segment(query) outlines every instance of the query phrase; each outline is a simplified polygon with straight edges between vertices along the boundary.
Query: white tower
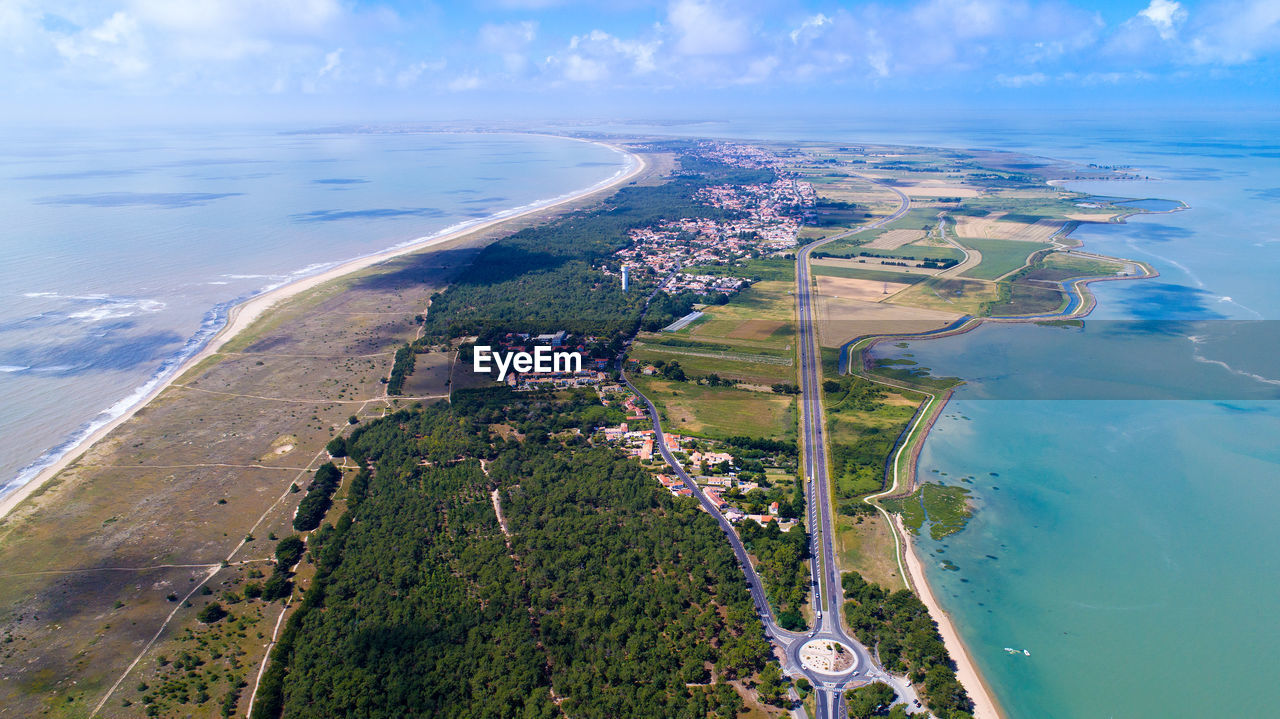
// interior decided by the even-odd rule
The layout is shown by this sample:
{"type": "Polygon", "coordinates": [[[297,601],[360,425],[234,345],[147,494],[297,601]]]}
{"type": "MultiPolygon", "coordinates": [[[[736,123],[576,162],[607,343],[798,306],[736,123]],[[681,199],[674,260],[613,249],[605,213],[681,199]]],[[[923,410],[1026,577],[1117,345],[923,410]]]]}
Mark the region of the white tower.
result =
{"type": "Polygon", "coordinates": [[[621,269],[622,287],[623,292],[627,292],[629,288],[629,266],[624,264],[621,269]]]}

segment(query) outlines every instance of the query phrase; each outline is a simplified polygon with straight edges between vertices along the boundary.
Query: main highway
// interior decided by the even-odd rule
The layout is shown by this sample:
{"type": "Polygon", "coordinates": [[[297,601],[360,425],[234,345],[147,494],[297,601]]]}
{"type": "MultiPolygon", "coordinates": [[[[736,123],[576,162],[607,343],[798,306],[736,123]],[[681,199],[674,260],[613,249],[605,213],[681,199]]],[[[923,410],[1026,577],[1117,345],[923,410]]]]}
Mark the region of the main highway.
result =
{"type": "Polygon", "coordinates": [[[622,381],[646,404],[656,443],[665,462],[724,532],[745,575],[748,589],[769,640],[784,655],[783,668],[788,675],[806,675],[814,689],[816,714],[819,719],[839,719],[844,716],[842,700],[844,689],[880,680],[894,688],[898,698],[912,708],[916,695],[910,684],[886,673],[867,649],[845,631],[842,620],[843,598],[839,567],[835,560],[834,523],[822,405],[822,369],[816,329],[809,264],[812,251],[822,245],[882,226],[902,217],[910,208],[909,198],[894,187],[884,186],[898,195],[900,206],[892,214],[868,224],[807,245],[797,254],[797,303],[801,385],[801,424],[803,437],[808,518],[805,525],[810,528],[812,589],[815,626],[807,633],[790,632],[778,625],[761,581],[736,530],[673,455],[666,443],[656,406],[626,378],[621,355],[618,364],[622,381]],[[838,675],[820,673],[800,661],[800,649],[811,641],[825,640],[838,642],[855,654],[854,670],[838,675]]]}
{"type": "Polygon", "coordinates": [[[912,706],[916,696],[910,685],[891,676],[876,664],[866,648],[846,633],[842,619],[843,595],[840,570],[835,557],[833,496],[830,485],[822,397],[822,368],[813,298],[810,262],[812,252],[823,245],[880,227],[903,217],[910,208],[910,199],[895,187],[882,185],[897,195],[900,205],[892,214],[866,225],[808,244],[799,251],[796,262],[796,288],[801,381],[801,421],[811,534],[815,616],[819,616],[815,636],[838,641],[853,649],[857,655],[859,671],[841,680],[815,682],[818,717],[836,719],[842,715],[842,697],[845,687],[854,679],[884,681],[894,688],[898,698],[912,706]]]}

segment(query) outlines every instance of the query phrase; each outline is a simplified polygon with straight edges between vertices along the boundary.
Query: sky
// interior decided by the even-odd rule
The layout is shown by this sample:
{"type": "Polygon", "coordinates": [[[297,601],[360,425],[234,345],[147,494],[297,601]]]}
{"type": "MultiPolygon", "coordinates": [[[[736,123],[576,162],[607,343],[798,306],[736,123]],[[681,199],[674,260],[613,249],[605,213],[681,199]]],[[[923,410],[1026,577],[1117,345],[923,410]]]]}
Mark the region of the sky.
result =
{"type": "Polygon", "coordinates": [[[371,122],[454,120],[723,119],[730,116],[1000,109],[1156,108],[1164,112],[1198,112],[1210,108],[1276,110],[1280,82],[1280,0],[1147,0],[1140,2],[1089,0],[906,0],[902,2],[794,2],[703,0],[576,2],[569,0],[478,0],[469,3],[348,0],[0,0],[0,112],[12,122],[196,121],[371,122]]]}

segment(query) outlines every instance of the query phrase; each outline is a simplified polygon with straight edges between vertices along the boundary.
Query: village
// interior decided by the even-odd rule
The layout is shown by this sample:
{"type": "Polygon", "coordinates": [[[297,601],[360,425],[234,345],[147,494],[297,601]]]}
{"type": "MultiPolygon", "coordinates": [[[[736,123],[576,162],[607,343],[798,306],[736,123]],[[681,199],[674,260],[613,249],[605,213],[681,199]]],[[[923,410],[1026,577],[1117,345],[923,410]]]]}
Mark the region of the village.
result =
{"type": "MultiPolygon", "coordinates": [[[[633,229],[630,234],[634,244],[614,253],[621,266],[662,280],[661,289],[669,293],[690,292],[710,298],[719,295],[731,295],[745,287],[747,282],[741,279],[681,272],[682,267],[721,264],[748,257],[782,257],[795,248],[802,223],[816,201],[816,192],[811,184],[786,176],[767,184],[747,185],[718,185],[700,189],[694,197],[703,204],[721,210],[731,219],[685,218],[652,227],[633,229]]],[[[772,167],[779,159],[760,148],[734,145],[716,145],[708,150],[715,159],[744,168],[772,167]]],[[[606,274],[616,274],[612,269],[604,268],[606,274]]]]}
{"type": "MultiPolygon", "coordinates": [[[[750,473],[740,466],[740,460],[717,441],[671,433],[663,433],[666,448],[698,485],[701,490],[730,522],[754,521],[764,528],[774,523],[782,533],[791,530],[799,520],[788,516],[790,508],[771,498],[763,484],[764,472],[750,473]]],[[[627,419],[617,425],[597,428],[596,438],[625,451],[655,472],[655,480],[676,497],[693,497],[693,491],[678,477],[670,473],[664,462],[646,410],[638,397],[620,385],[598,387],[605,406],[617,406],[627,419]]]]}

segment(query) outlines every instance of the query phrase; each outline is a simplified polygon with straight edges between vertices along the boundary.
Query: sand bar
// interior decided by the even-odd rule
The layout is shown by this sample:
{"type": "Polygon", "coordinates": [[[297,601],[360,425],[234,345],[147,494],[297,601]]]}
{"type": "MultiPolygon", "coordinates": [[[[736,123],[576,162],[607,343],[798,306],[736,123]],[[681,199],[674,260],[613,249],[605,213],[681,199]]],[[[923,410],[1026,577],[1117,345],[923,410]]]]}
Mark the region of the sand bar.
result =
{"type": "Polygon", "coordinates": [[[609,143],[557,136],[563,139],[602,145],[625,155],[630,163],[629,168],[606,180],[577,192],[544,202],[535,203],[512,214],[504,214],[442,234],[426,236],[383,251],[344,262],[323,272],[300,279],[254,296],[230,309],[225,326],[207,342],[203,349],[189,358],[128,410],[90,434],[30,480],[0,500],[0,518],[4,517],[47,482],[82,456],[95,444],[133,416],[192,368],[213,355],[232,338],[249,327],[269,310],[283,301],[326,283],[395,258],[445,244],[456,239],[535,213],[542,212],[618,186],[640,174],[646,167],[645,159],[609,143]]]}

